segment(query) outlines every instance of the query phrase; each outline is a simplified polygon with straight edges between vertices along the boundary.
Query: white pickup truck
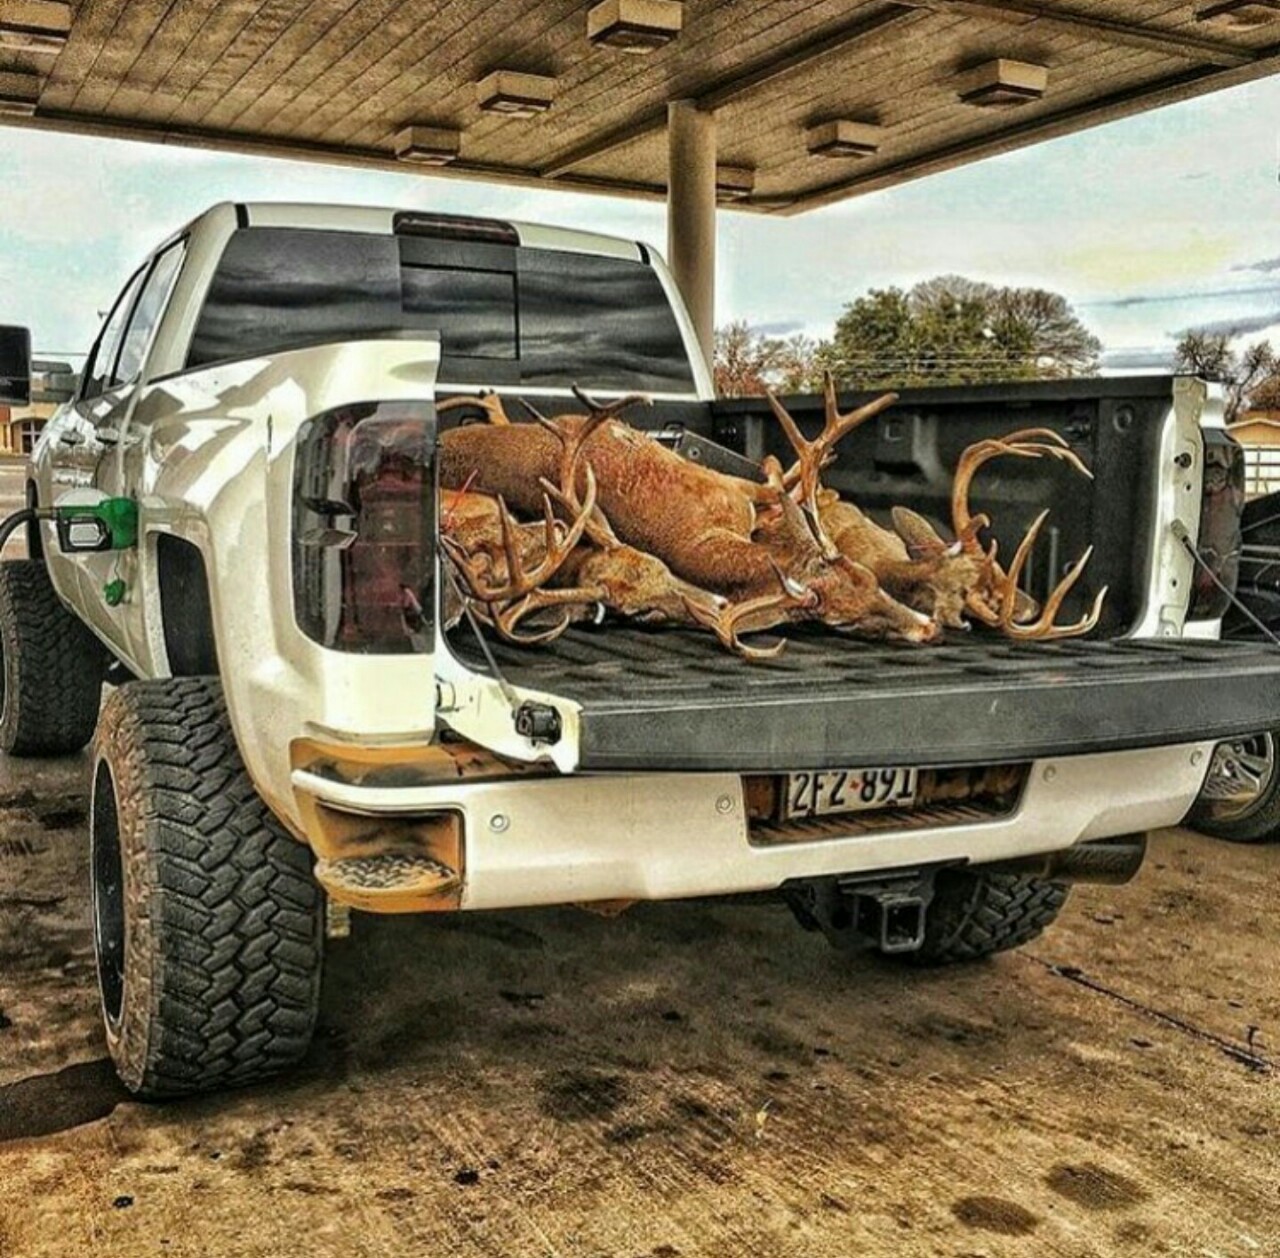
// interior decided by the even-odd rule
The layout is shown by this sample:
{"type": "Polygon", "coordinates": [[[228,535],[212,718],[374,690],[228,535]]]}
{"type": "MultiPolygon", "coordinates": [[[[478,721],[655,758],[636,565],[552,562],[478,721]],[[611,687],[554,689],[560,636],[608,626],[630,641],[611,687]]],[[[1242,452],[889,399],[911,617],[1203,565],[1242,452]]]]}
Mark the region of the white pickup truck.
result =
{"type": "MultiPolygon", "coordinates": [[[[75,396],[49,421],[29,466],[28,559],[0,565],[1,744],[11,755],[71,754],[94,737],[91,831],[95,941],[108,1045],[126,1085],[151,1097],[244,1083],[293,1064],[306,1050],[317,1012],[326,901],[373,912],[477,910],[775,892],[828,938],[930,963],[977,958],[1031,939],[1059,912],[1071,881],[1126,879],[1136,871],[1149,829],[1179,822],[1197,795],[1217,740],[1263,727],[1280,700],[1280,653],[1265,645],[1210,641],[1222,607],[1194,570],[1184,537],[1210,555],[1240,515],[1204,472],[1233,458],[1212,393],[1197,380],[1084,381],[912,392],[843,446],[829,481],[872,512],[895,501],[944,517],[950,471],[969,442],[1032,424],[1057,430],[1096,473],[1091,483],[1029,459],[991,467],[978,494],[1009,543],[1045,505],[1053,516],[1026,580],[1040,592],[1092,541],[1096,554],[1074,600],[1110,585],[1104,620],[1091,640],[1018,645],[978,631],[932,646],[887,645],[797,629],[777,661],[746,664],[705,635],[624,625],[579,626],[541,649],[481,641],[468,623],[445,627],[435,484],[436,398],[492,390],[567,414],[576,382],[602,398],[643,391],[654,401],[635,421],[694,460],[783,452],[763,402],[719,400],[663,261],[641,244],[545,227],[380,209],[223,203],[172,235],[127,281],[90,353],[75,396]]],[[[0,337],[9,392],[23,387],[22,335],[0,337]]],[[[801,426],[818,423],[820,398],[786,400],[801,426]]]]}

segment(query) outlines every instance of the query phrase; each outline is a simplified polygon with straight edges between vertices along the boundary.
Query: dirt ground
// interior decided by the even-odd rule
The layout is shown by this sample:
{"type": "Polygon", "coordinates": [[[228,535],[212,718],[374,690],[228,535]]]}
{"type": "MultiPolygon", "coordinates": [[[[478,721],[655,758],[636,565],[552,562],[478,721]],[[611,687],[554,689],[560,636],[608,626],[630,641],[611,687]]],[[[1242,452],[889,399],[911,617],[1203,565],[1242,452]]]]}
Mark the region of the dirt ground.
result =
{"type": "Polygon", "coordinates": [[[84,762],[0,763],[0,1256],[71,1255],[532,1255],[670,1258],[698,1255],[1280,1255],[1280,1130],[1276,1070],[1280,1060],[1280,922],[1273,908],[1280,848],[1229,848],[1180,830],[1158,835],[1145,872],[1131,887],[1078,890],[1056,929],[1026,951],[963,970],[914,972],[868,957],[841,957],[775,906],[649,905],[611,922],[570,910],[427,919],[357,918],[353,936],[330,947],[320,1034],[302,1071],[280,1085],[166,1106],[134,1104],[115,1083],[99,1031],[88,918],[84,762]]]}

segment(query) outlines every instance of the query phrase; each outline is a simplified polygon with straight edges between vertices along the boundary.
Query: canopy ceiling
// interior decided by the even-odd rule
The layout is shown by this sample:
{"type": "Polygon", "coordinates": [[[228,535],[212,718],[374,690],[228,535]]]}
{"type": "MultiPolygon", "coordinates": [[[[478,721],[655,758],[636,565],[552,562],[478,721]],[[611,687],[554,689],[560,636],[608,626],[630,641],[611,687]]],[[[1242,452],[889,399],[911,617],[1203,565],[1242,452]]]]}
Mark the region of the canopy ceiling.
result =
{"type": "MultiPolygon", "coordinates": [[[[1251,27],[1196,19],[1206,3],[1103,0],[920,0],[910,3],[773,0],[686,0],[678,38],[643,57],[588,42],[587,0],[80,0],[69,5],[0,0],[0,11],[65,9],[70,27],[61,48],[0,47],[0,97],[33,114],[2,118],[12,124],[400,169],[395,138],[408,127],[457,129],[458,157],[431,173],[662,197],[666,180],[665,105],[690,98],[716,113],[719,162],[746,174],[752,189],[735,206],[778,214],[798,212],[1280,70],[1280,19],[1251,27]],[[964,71],[1000,58],[1048,70],[1045,91],[1014,108],[984,108],[961,100],[964,71]],[[552,107],[532,118],[482,111],[476,85],[496,68],[548,76],[552,107]],[[813,156],[811,127],[845,119],[875,135],[869,156],[813,156]]],[[[1280,5],[1243,6],[1261,19],[1280,5]]]]}

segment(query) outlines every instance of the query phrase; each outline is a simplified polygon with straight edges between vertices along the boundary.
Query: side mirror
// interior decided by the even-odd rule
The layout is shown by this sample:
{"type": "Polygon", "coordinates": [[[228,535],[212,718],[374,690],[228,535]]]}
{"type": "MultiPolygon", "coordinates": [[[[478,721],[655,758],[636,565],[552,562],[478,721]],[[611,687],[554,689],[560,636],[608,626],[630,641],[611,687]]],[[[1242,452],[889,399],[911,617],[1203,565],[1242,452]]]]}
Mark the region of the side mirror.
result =
{"type": "Polygon", "coordinates": [[[0,403],[18,406],[29,406],[31,399],[31,337],[28,328],[13,326],[0,326],[0,403]]]}

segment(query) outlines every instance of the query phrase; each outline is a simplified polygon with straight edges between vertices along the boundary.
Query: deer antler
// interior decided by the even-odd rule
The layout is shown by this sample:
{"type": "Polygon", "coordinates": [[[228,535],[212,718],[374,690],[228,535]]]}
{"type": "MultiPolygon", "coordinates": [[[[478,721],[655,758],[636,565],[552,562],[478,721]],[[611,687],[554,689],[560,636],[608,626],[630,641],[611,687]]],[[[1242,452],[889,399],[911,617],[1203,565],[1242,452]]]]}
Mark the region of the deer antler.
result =
{"type": "Polygon", "coordinates": [[[459,567],[475,598],[488,603],[504,602],[522,597],[541,587],[555,573],[581,539],[590,512],[595,506],[595,484],[593,475],[589,475],[587,499],[582,512],[567,528],[556,517],[551,502],[544,498],[545,552],[542,559],[530,570],[526,566],[519,542],[520,525],[512,516],[503,499],[498,497],[500,533],[507,571],[505,581],[491,584],[480,564],[454,538],[442,537],[442,544],[459,567]]]}
{"type": "Polygon", "coordinates": [[[725,647],[751,661],[777,658],[785,648],[787,642],[781,641],[769,648],[752,647],[741,641],[738,635],[745,630],[741,622],[749,621],[763,613],[812,607],[819,601],[816,593],[788,577],[775,561],[772,565],[781,587],[780,592],[728,604],[713,613],[685,598],[684,603],[692,618],[713,632],[725,647]]]}
{"type": "Polygon", "coordinates": [[[571,387],[572,394],[588,409],[590,418],[610,419],[614,418],[631,405],[651,405],[651,399],[645,394],[631,394],[604,404],[598,403],[576,384],[571,387]]]}
{"type": "Polygon", "coordinates": [[[548,641],[565,631],[573,617],[569,604],[588,605],[597,600],[596,592],[590,589],[547,590],[543,588],[564,563],[580,541],[595,509],[596,485],[593,472],[588,467],[586,497],[575,517],[566,525],[557,519],[550,497],[544,497],[544,550],[542,558],[530,569],[520,545],[520,527],[501,498],[497,500],[501,542],[506,566],[505,580],[496,579],[487,556],[473,556],[455,539],[442,534],[441,544],[463,578],[473,599],[488,605],[490,619],[497,630],[510,640],[530,644],[548,641]],[[517,635],[516,626],[526,616],[545,607],[564,607],[564,614],[550,629],[531,635],[517,635]]]}
{"type": "Polygon", "coordinates": [[[500,396],[496,393],[491,392],[472,397],[463,395],[441,400],[436,405],[437,414],[466,406],[477,407],[485,412],[488,423],[498,426],[509,426],[512,422],[506,413],[500,396]]]}
{"type": "MultiPolygon", "coordinates": [[[[574,385],[574,394],[587,406],[589,413],[573,433],[549,419],[524,398],[520,399],[522,405],[539,425],[554,436],[561,446],[558,488],[545,478],[539,478],[544,492],[567,509],[572,518],[579,516],[584,508],[577,491],[577,467],[587,440],[605,423],[624,407],[637,401],[648,401],[638,395],[632,395],[604,407],[598,406],[574,385]]],[[[597,507],[588,513],[584,531],[587,537],[602,550],[616,549],[622,545],[601,509],[597,507]]]]}
{"type": "Polygon", "coordinates": [[[818,498],[821,470],[834,456],[834,448],[845,435],[894,404],[899,396],[895,393],[887,394],[852,412],[840,415],[834,377],[830,371],[824,373],[825,424],[822,432],[812,441],[806,440],[793,418],[772,391],[766,393],[771,408],[797,455],[798,463],[785,475],[784,482],[788,487],[795,485],[811,531],[826,558],[833,559],[840,553],[821,524],[818,498]]]}
{"type": "MultiPolygon", "coordinates": [[[[592,467],[586,466],[586,500],[581,500],[576,490],[577,468],[585,443],[595,430],[612,417],[613,410],[633,399],[625,399],[611,408],[596,407],[582,396],[591,413],[572,433],[553,422],[522,397],[521,403],[539,425],[556,437],[562,447],[559,488],[545,478],[539,478],[544,491],[544,510],[548,524],[546,556],[538,568],[547,568],[546,574],[530,590],[500,594],[501,609],[493,612],[493,626],[507,639],[528,644],[546,642],[560,635],[573,620],[573,607],[599,603],[602,591],[594,587],[574,587],[557,590],[541,589],[543,582],[553,576],[584,534],[603,547],[620,544],[596,505],[596,482],[592,467]],[[553,606],[563,607],[563,615],[548,630],[530,635],[517,634],[518,625],[528,614],[553,606]],[[562,543],[553,539],[550,522],[555,519],[553,500],[564,506],[572,523],[562,543]],[[556,544],[565,548],[558,558],[552,555],[556,544]]],[[[509,517],[503,505],[502,527],[505,546],[509,531],[509,517]]],[[[508,573],[513,572],[508,552],[508,573]]]]}
{"type": "Polygon", "coordinates": [[[952,517],[958,542],[967,553],[983,556],[985,569],[983,586],[994,593],[994,605],[984,595],[986,590],[975,590],[965,602],[969,613],[1017,640],[1049,640],[1077,636],[1090,631],[1097,625],[1108,589],[1104,586],[1095,598],[1090,612],[1074,624],[1058,626],[1054,622],[1059,609],[1081,576],[1094,548],[1089,547],[1053,590],[1039,614],[1030,623],[1016,619],[1019,579],[1049,512],[1041,512],[1022,539],[1007,575],[997,562],[997,544],[993,539],[989,551],[982,546],[978,533],[991,523],[986,514],[973,515],[968,502],[971,485],[978,470],[992,459],[1005,455],[1029,458],[1052,457],[1065,462],[1075,470],[1092,480],[1092,474],[1059,433],[1043,428],[1020,430],[998,439],[985,439],[970,446],[961,454],[952,488],[952,517]]]}

